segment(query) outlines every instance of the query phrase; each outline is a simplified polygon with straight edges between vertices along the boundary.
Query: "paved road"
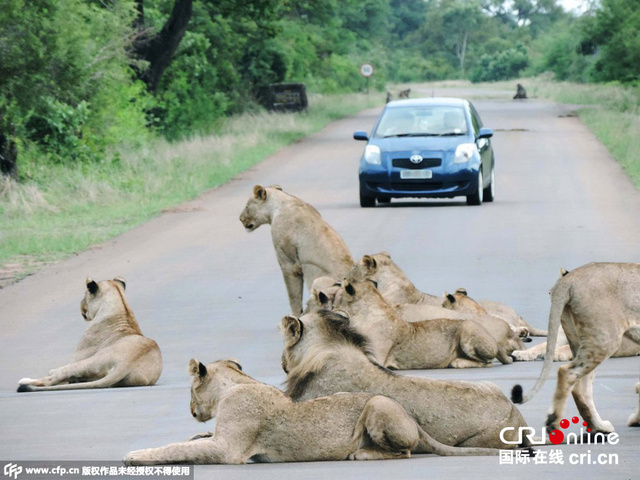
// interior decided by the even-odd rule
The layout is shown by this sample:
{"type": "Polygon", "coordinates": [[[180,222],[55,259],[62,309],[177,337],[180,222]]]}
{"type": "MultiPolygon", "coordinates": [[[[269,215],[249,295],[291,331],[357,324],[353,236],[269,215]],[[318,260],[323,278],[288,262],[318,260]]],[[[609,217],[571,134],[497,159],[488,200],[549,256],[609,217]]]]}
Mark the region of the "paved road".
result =
{"type": "MultiPolygon", "coordinates": [[[[132,449],[163,445],[212,428],[195,423],[190,415],[187,363],[192,356],[206,362],[229,356],[239,359],[250,376],[277,386],[285,379],[280,367],[282,341],[276,326],[289,307],[267,226],[247,235],[237,219],[254,184],[277,184],[315,205],[326,219],[342,234],[355,256],[388,250],[419,287],[434,294],[464,286],[472,296],[509,303],[534,325],[545,328],[549,305],[548,292],[562,267],[571,269],[590,261],[640,261],[640,196],[614,161],[577,118],[567,117],[568,110],[543,101],[511,102],[511,92],[480,92],[476,104],[487,126],[496,129],[497,201],[478,207],[467,207],[463,199],[417,202],[395,202],[372,210],[358,208],[356,165],[364,144],[350,140],[353,130],[370,128],[379,110],[371,110],[333,124],[315,136],[291,146],[233,181],[112,241],[96,247],[0,291],[0,460],[117,460],[132,449]],[[164,372],[156,387],[82,392],[14,393],[19,378],[40,376],[69,360],[84,326],[78,309],[87,274],[98,280],[121,275],[127,279],[128,297],[145,334],[159,341],[164,357],[164,372]]],[[[360,478],[532,478],[638,478],[640,430],[624,426],[638,399],[633,390],[640,368],[638,358],[611,359],[600,368],[594,391],[601,415],[613,422],[621,436],[619,445],[563,446],[565,465],[500,465],[497,458],[438,458],[420,455],[406,461],[370,462],[332,462],[301,464],[197,467],[196,477],[217,479],[360,478]],[[591,451],[593,459],[600,453],[618,453],[618,465],[568,465],[568,455],[591,451]]],[[[432,377],[495,381],[506,393],[516,381],[530,388],[540,372],[540,362],[477,370],[409,372],[432,377]]],[[[549,381],[535,399],[521,408],[530,425],[541,427],[555,382],[549,381]]],[[[435,95],[473,94],[477,92],[435,91],[435,95]]],[[[567,414],[577,413],[572,405],[567,414]]]]}

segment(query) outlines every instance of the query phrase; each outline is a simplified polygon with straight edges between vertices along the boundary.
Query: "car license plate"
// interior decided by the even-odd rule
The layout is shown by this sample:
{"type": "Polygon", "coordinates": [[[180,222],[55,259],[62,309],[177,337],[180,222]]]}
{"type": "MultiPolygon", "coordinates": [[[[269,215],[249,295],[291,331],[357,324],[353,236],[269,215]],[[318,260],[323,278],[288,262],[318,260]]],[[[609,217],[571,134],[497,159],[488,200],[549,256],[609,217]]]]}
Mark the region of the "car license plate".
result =
{"type": "Polygon", "coordinates": [[[400,170],[400,179],[432,179],[432,170],[400,170]]]}

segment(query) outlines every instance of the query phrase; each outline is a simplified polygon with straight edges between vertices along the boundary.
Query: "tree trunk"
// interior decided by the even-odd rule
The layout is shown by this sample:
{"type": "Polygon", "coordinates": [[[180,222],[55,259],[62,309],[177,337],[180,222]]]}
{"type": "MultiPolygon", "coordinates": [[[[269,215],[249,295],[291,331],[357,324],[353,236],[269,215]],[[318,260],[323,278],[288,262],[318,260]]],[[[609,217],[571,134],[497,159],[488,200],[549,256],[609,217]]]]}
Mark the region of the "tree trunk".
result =
{"type": "Polygon", "coordinates": [[[18,176],[17,160],[18,154],[16,145],[6,133],[0,130],[0,174],[4,175],[17,180],[18,176]]]}
{"type": "Polygon", "coordinates": [[[466,77],[465,76],[465,61],[466,49],[468,37],[468,32],[465,31],[463,36],[462,45],[459,50],[459,54],[461,73],[462,78],[466,77]]]}
{"type": "Polygon", "coordinates": [[[136,57],[141,60],[148,62],[148,69],[139,72],[139,76],[147,85],[148,89],[152,92],[156,91],[162,74],[169,65],[185,33],[192,14],[192,9],[193,0],[176,0],[171,15],[161,31],[156,35],[148,36],[145,31],[143,0],[136,0],[138,15],[134,25],[140,32],[140,38],[134,42],[133,50],[136,57]]]}

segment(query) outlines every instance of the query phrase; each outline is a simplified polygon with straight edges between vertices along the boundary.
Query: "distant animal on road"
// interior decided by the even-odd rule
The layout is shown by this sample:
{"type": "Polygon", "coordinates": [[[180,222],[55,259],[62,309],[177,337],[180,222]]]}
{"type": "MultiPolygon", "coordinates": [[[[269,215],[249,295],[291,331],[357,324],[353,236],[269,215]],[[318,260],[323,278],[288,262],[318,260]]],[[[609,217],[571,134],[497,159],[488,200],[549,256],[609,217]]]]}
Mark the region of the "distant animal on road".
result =
{"type": "Polygon", "coordinates": [[[284,279],[292,313],[297,316],[302,312],[303,284],[310,288],[316,278],[324,276],[343,278],[353,266],[353,260],[346,244],[339,234],[325,221],[314,207],[298,198],[283,191],[278,187],[265,187],[256,185],[251,196],[239,218],[246,230],[250,233],[264,224],[270,224],[273,244],[284,279]]]}
{"type": "Polygon", "coordinates": [[[19,383],[18,392],[84,389],[115,387],[150,386],[155,384],[162,371],[162,358],[160,350],[156,342],[144,336],[125,297],[125,282],[120,276],[110,280],[95,282],[89,277],[86,281],[86,291],[81,304],[81,314],[89,324],[78,345],[73,362],[51,371],[48,376],[38,379],[23,378],[19,383]]]}
{"type": "Polygon", "coordinates": [[[513,99],[528,99],[526,90],[523,85],[522,85],[518,83],[517,86],[517,91],[513,99]]]}
{"type": "Polygon", "coordinates": [[[411,89],[410,88],[403,90],[399,91],[398,96],[399,99],[408,99],[410,95],[411,91],[411,89]]]}
{"type": "MultiPolygon", "coordinates": [[[[546,421],[548,429],[557,429],[562,418],[567,397],[571,393],[582,418],[587,421],[590,428],[595,432],[609,433],[615,431],[611,422],[603,420],[597,412],[593,397],[593,383],[596,368],[619,349],[624,337],[640,345],[640,264],[620,263],[590,263],[563,275],[551,290],[551,306],[549,318],[547,350],[541,375],[530,393],[521,399],[521,387],[514,388],[514,401],[526,402],[538,392],[550,372],[559,331],[561,324],[574,355],[572,362],[559,367],[557,385],[553,398],[552,407],[546,421]]],[[[629,426],[640,426],[640,396],[638,409],[628,420],[629,426]]],[[[635,389],[640,395],[640,382],[635,389]]]]}

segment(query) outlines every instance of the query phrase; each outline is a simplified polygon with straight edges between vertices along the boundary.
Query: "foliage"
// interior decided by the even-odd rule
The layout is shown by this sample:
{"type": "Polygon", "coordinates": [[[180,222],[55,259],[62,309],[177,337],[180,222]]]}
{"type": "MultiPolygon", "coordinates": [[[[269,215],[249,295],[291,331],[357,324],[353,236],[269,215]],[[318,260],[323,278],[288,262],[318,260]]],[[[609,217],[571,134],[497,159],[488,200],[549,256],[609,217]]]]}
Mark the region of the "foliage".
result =
{"type": "Polygon", "coordinates": [[[529,62],[528,52],[523,44],[519,44],[514,48],[500,51],[494,54],[485,54],[481,56],[478,63],[470,76],[471,81],[476,82],[480,82],[506,80],[518,77],[523,70],[528,66],[529,62]]]}
{"type": "Polygon", "coordinates": [[[3,6],[0,24],[0,77],[2,81],[0,100],[0,129],[10,132],[23,148],[26,141],[39,145],[46,158],[52,158],[61,162],[94,161],[105,156],[109,147],[119,142],[132,141],[139,135],[146,135],[144,107],[146,103],[146,93],[131,80],[125,48],[129,34],[129,24],[133,17],[132,3],[117,2],[107,9],[93,3],[79,0],[44,0],[37,2],[22,0],[6,0],[3,6]],[[127,129],[115,124],[117,119],[125,122],[127,129]]]}
{"type": "Polygon", "coordinates": [[[16,144],[26,166],[37,162],[97,164],[115,162],[128,147],[143,147],[158,134],[171,141],[219,132],[230,115],[263,110],[271,82],[305,82],[309,92],[329,93],[385,90],[389,82],[404,83],[456,78],[488,81],[513,78],[524,71],[533,75],[552,70],[558,80],[635,82],[640,76],[640,4],[635,0],[603,0],[579,17],[565,13],[555,0],[247,0],[195,0],[185,36],[151,94],[137,78],[145,66],[134,59],[137,7],[143,5],[146,36],[163,30],[177,0],[4,0],[0,15],[0,153],[7,137],[16,144]],[[376,73],[367,81],[359,73],[359,65],[372,62],[376,73]]]}

